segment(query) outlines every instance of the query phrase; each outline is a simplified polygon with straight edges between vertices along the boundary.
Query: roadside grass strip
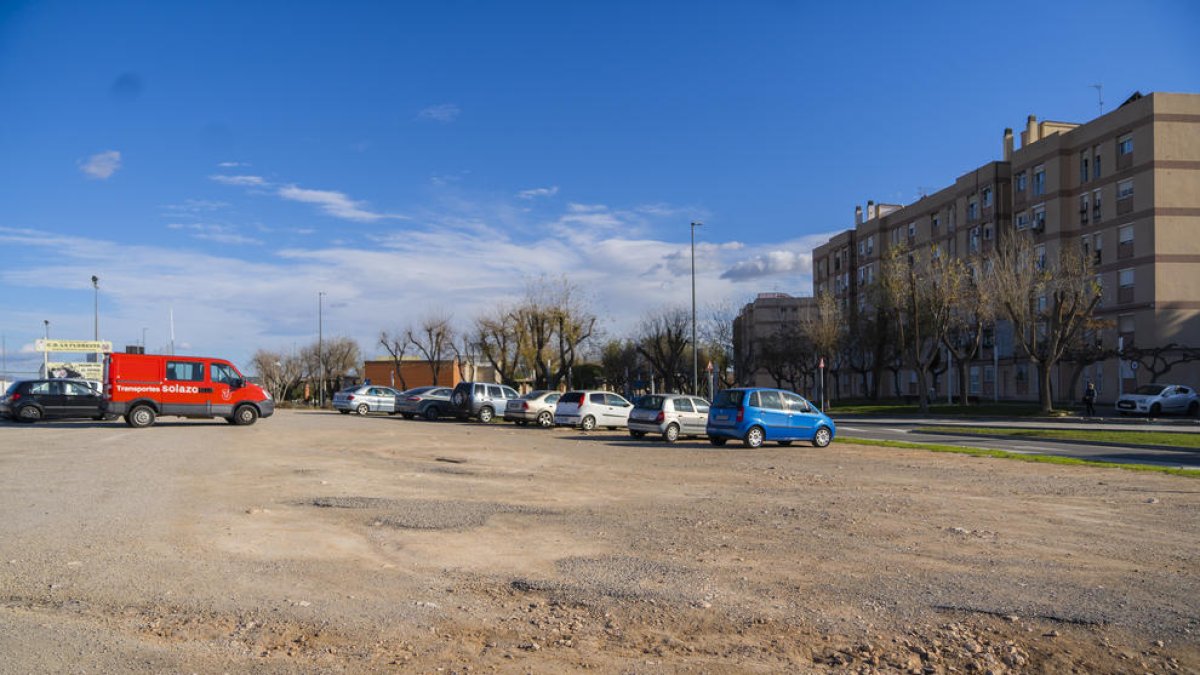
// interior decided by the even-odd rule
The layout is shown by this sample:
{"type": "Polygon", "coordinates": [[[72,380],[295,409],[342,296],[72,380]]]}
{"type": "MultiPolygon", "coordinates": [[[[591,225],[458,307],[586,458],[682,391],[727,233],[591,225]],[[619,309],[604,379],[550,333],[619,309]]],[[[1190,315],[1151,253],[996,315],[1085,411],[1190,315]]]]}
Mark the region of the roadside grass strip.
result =
{"type": "Polygon", "coordinates": [[[1045,439],[1052,440],[1085,441],[1126,446],[1164,446],[1195,449],[1200,449],[1200,433],[1186,433],[1151,431],[1101,431],[1062,429],[1023,429],[1013,428],[954,426],[928,426],[915,428],[916,432],[967,434],[974,435],[1045,439]]]}
{"type": "Polygon", "coordinates": [[[974,456],[1063,465],[1077,465],[1104,468],[1112,468],[1133,471],[1159,473],[1200,479],[1200,470],[1169,467],[1141,464],[1133,464],[1109,462],[1031,453],[1024,453],[959,446],[867,439],[848,437],[838,437],[839,443],[850,444],[962,454],[974,456]]]}
{"type": "Polygon", "coordinates": [[[904,415],[968,416],[1027,417],[1035,417],[1044,416],[1037,404],[1010,404],[1006,403],[965,405],[937,403],[930,404],[928,413],[923,413],[917,404],[889,403],[834,403],[825,412],[836,415],[877,415],[881,416],[904,415]]]}

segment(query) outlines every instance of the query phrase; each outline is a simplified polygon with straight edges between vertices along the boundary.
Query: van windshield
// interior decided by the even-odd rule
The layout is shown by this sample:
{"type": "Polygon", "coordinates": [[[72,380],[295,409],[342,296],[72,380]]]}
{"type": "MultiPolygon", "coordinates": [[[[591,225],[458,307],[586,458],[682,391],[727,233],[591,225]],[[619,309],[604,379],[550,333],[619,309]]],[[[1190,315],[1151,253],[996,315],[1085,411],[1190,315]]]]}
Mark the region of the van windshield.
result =
{"type": "Polygon", "coordinates": [[[740,407],[745,399],[746,392],[743,390],[723,390],[718,393],[712,407],[723,408],[731,408],[740,407]]]}

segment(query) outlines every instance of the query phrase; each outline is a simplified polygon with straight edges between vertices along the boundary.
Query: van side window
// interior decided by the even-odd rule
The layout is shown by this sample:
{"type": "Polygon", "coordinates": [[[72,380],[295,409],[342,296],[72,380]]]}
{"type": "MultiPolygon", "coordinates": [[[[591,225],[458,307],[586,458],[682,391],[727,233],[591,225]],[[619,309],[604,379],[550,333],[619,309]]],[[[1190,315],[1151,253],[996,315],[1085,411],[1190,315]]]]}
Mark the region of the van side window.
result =
{"type": "Polygon", "coordinates": [[[487,394],[490,398],[497,399],[503,398],[502,390],[499,386],[495,385],[487,385],[487,394]]]}
{"type": "Polygon", "coordinates": [[[210,365],[210,378],[213,383],[223,383],[230,384],[238,377],[231,367],[225,364],[214,363],[210,365]]]}
{"type": "Polygon", "coordinates": [[[766,409],[780,410],[784,409],[783,400],[778,391],[759,391],[760,403],[760,407],[766,409]]]}
{"type": "Polygon", "coordinates": [[[183,381],[200,382],[204,381],[204,372],[203,363],[199,362],[190,362],[168,361],[166,369],[166,379],[176,381],[183,381]]]}
{"type": "Polygon", "coordinates": [[[501,389],[503,393],[503,397],[509,399],[515,399],[520,398],[520,395],[513,389],[504,385],[501,389]]]}

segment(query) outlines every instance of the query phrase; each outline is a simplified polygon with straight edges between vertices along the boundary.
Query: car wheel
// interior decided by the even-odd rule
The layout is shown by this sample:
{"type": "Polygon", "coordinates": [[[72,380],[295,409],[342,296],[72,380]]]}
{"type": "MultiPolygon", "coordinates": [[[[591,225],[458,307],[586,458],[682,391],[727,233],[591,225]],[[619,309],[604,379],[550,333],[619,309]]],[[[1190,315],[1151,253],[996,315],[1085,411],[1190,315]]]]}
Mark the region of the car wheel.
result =
{"type": "Polygon", "coordinates": [[[1150,407],[1149,414],[1150,417],[1156,417],[1160,416],[1161,412],[1161,408],[1160,404],[1156,403],[1150,407]]]}
{"type": "Polygon", "coordinates": [[[553,415],[548,411],[543,411],[537,415],[537,424],[544,429],[553,426],[553,415]]]}
{"type": "Polygon", "coordinates": [[[234,421],[236,425],[243,426],[253,425],[257,420],[259,416],[258,410],[253,405],[242,405],[235,410],[234,415],[234,421]]]}
{"type": "Polygon", "coordinates": [[[755,425],[748,430],[743,440],[745,446],[751,448],[758,448],[763,444],[765,435],[763,429],[755,425]]]}
{"type": "Polygon", "coordinates": [[[369,412],[369,408],[368,404],[359,404],[355,409],[356,413],[361,416],[366,416],[369,412]]]}
{"type": "Polygon", "coordinates": [[[778,444],[780,446],[787,447],[792,445],[792,441],[788,440],[786,441],[779,441],[778,444]]]}
{"type": "Polygon", "coordinates": [[[150,407],[146,405],[138,405],[131,409],[126,415],[126,422],[130,427],[137,428],[145,428],[154,424],[156,417],[155,411],[150,407]]]}
{"type": "Polygon", "coordinates": [[[663,440],[668,443],[673,443],[678,440],[680,432],[678,425],[671,422],[663,434],[663,440]]]}
{"type": "Polygon", "coordinates": [[[832,439],[832,434],[828,427],[821,426],[816,431],[812,441],[814,446],[822,448],[828,446],[832,439]]]}
{"type": "Polygon", "coordinates": [[[440,417],[440,412],[437,406],[430,406],[425,409],[423,416],[425,420],[430,421],[435,421],[440,417]]]}
{"type": "Polygon", "coordinates": [[[720,447],[725,445],[728,439],[721,437],[710,437],[709,440],[710,444],[714,446],[720,447]]]}
{"type": "Polygon", "coordinates": [[[645,432],[639,431],[630,430],[629,433],[632,438],[641,438],[645,436],[645,432]]]}
{"type": "Polygon", "coordinates": [[[494,417],[494,412],[492,408],[488,406],[483,406],[480,410],[478,416],[479,421],[483,423],[490,423],[494,417]]]}
{"type": "Polygon", "coordinates": [[[1200,411],[1200,402],[1194,401],[1188,406],[1187,413],[1190,416],[1197,416],[1200,411]]]}
{"type": "Polygon", "coordinates": [[[596,419],[592,416],[589,415],[584,417],[580,424],[580,428],[585,431],[593,431],[596,427],[596,419]]]}
{"type": "Polygon", "coordinates": [[[33,423],[43,419],[43,411],[35,405],[26,405],[17,411],[16,420],[27,423],[33,423]]]}

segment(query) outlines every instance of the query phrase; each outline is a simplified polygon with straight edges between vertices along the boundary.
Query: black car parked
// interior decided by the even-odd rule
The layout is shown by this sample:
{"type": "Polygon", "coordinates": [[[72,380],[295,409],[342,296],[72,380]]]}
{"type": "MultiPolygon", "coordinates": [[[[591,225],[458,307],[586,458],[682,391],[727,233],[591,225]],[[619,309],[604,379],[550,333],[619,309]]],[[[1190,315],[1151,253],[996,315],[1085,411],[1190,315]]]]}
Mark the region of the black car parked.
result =
{"type": "Polygon", "coordinates": [[[82,380],[57,379],[20,380],[12,383],[0,399],[0,417],[8,417],[17,421],[32,423],[43,419],[62,418],[87,418],[102,420],[106,418],[102,406],[104,399],[101,393],[82,380]]]}

